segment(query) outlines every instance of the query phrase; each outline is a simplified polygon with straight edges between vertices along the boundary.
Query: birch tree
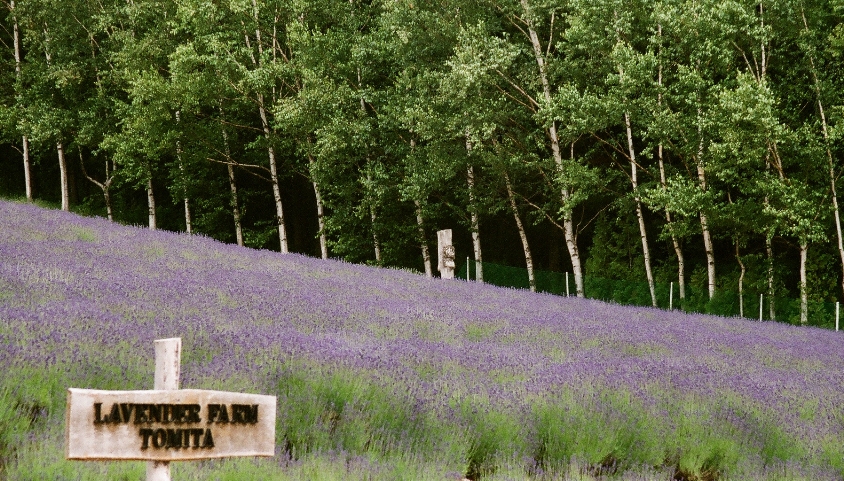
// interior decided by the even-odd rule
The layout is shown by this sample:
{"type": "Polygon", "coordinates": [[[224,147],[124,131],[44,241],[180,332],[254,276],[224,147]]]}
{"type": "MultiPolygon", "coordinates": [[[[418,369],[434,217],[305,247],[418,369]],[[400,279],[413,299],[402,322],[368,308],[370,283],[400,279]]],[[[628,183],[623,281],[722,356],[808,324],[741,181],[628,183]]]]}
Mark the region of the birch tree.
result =
{"type": "MultiPolygon", "coordinates": [[[[10,12],[12,23],[13,50],[15,65],[15,86],[18,91],[23,88],[22,79],[22,65],[23,61],[22,44],[22,35],[14,0],[10,0],[4,3],[10,12]]],[[[26,199],[31,202],[33,200],[32,181],[32,170],[31,165],[29,139],[25,132],[22,136],[21,152],[23,160],[25,191],[26,199]]]]}
{"type": "MultiPolygon", "coordinates": [[[[830,195],[838,252],[842,268],[841,284],[842,292],[844,292],[844,241],[841,224],[837,192],[836,180],[840,174],[835,157],[833,153],[832,142],[824,101],[828,94],[827,90],[821,80],[816,62],[817,54],[815,44],[810,39],[818,35],[809,25],[807,18],[805,6],[801,4],[799,9],[800,19],[802,21],[804,41],[799,43],[805,53],[811,77],[817,104],[817,114],[820,121],[820,130],[822,134],[825,153],[828,166],[828,176],[830,187],[830,195]]],[[[805,269],[801,263],[801,272],[805,269]]]]}

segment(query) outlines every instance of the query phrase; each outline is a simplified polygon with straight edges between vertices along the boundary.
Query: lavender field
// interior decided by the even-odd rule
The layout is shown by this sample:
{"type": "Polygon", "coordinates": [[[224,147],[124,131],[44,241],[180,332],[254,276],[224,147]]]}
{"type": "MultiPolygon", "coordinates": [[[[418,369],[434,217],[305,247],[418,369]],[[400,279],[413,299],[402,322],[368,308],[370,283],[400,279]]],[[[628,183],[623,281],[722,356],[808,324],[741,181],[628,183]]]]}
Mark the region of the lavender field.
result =
{"type": "Polygon", "coordinates": [[[143,479],[144,463],[82,463],[63,460],[65,388],[152,389],[154,338],[183,337],[182,388],[245,390],[278,396],[277,457],[175,464],[173,479],[653,479],[658,480],[843,479],[844,464],[844,375],[839,358],[844,354],[844,335],[827,330],[629,307],[425,277],[417,274],[240,248],[205,238],[130,227],[0,200],[0,479],[143,479]]]}

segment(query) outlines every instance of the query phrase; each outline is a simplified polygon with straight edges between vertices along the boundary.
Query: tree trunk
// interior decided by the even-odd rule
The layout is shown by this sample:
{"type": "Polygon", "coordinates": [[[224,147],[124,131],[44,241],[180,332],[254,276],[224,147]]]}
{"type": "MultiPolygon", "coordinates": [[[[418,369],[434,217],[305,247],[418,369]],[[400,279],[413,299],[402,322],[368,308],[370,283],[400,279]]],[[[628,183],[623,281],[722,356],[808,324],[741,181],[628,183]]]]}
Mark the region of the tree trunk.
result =
{"type": "MultiPolygon", "coordinates": [[[[319,236],[321,252],[321,257],[324,261],[328,259],[328,254],[327,241],[325,229],[324,204],[323,203],[319,186],[316,180],[316,163],[309,151],[308,155],[310,171],[310,175],[315,194],[318,219],[319,236]]],[[[310,138],[308,142],[310,143],[310,138]]]]}
{"type": "MultiPolygon", "coordinates": [[[[657,307],[654,282],[651,266],[649,247],[645,222],[640,197],[636,192],[638,188],[637,167],[629,112],[625,112],[624,116],[631,167],[631,181],[634,193],[634,198],[636,205],[636,210],[640,233],[647,280],[653,307],[657,307]]],[[[620,73],[622,68],[619,68],[620,73]]]]}
{"type": "Polygon", "coordinates": [[[743,287],[743,282],[746,272],[746,268],[740,257],[739,244],[737,239],[735,242],[736,258],[741,270],[740,276],[738,280],[738,288],[740,317],[744,317],[743,287]]]}
{"type": "Polygon", "coordinates": [[[31,202],[33,199],[32,178],[31,171],[31,165],[29,147],[29,141],[27,136],[23,134],[22,138],[24,173],[26,193],[27,200],[31,202]]]}
{"type": "Polygon", "coordinates": [[[235,174],[233,166],[230,163],[227,167],[231,194],[231,203],[232,211],[236,233],[236,237],[237,245],[243,246],[243,240],[241,220],[238,199],[237,187],[236,183],[235,174]]]}
{"type": "MultiPolygon", "coordinates": [[[[61,140],[56,143],[59,163],[60,177],[61,198],[62,210],[69,211],[69,187],[67,167],[65,159],[65,154],[63,144],[61,140]]],[[[44,52],[47,66],[49,67],[51,63],[51,55],[49,51],[49,38],[46,25],[46,23],[44,32],[46,41],[44,52]]]]}
{"type": "MultiPolygon", "coordinates": [[[[186,230],[187,234],[192,234],[192,219],[190,205],[187,190],[187,176],[185,173],[184,165],[182,159],[182,153],[180,141],[176,140],[176,150],[181,179],[183,184],[184,210],[185,216],[186,230]]],[[[178,125],[180,122],[180,111],[176,110],[175,117],[178,125]]]]}
{"type": "Polygon", "coordinates": [[[224,126],[221,128],[224,144],[231,195],[231,204],[236,234],[236,241],[239,246],[243,246],[243,240],[241,218],[238,199],[237,187],[234,168],[231,162],[230,148],[229,146],[227,133],[224,126]]]}
{"type": "MultiPolygon", "coordinates": [[[[381,265],[382,259],[380,242],[376,226],[377,228],[377,217],[374,199],[370,199],[369,202],[370,217],[375,258],[377,263],[381,265]]],[[[367,185],[372,185],[371,175],[368,171],[367,174],[367,185]]]]}
{"type": "Polygon", "coordinates": [[[708,294],[710,299],[714,297],[715,293],[715,267],[714,250],[708,225],[708,220],[706,214],[702,212],[700,214],[700,219],[707,262],[708,294]]]}
{"type": "Polygon", "coordinates": [[[532,292],[536,292],[536,281],[532,257],[525,230],[519,215],[518,209],[509,176],[505,171],[504,175],[508,196],[509,202],[517,227],[523,247],[525,257],[530,289],[532,292]]]}
{"type": "Polygon", "coordinates": [[[106,205],[107,213],[108,220],[113,222],[113,212],[111,199],[109,190],[107,189],[103,192],[104,196],[104,200],[106,205]]]}
{"type": "MultiPolygon", "coordinates": [[[[474,257],[476,269],[475,276],[475,280],[479,282],[483,282],[483,264],[481,247],[479,229],[479,219],[477,207],[475,200],[475,180],[473,167],[470,163],[467,167],[467,180],[469,195],[469,206],[471,217],[471,232],[473,244],[474,257]]],[[[471,152],[471,145],[467,138],[466,146],[468,151],[471,152]]],[[[467,276],[469,266],[467,264],[467,276]]]]}
{"type": "MultiPolygon", "coordinates": [[[[678,262],[678,283],[681,302],[685,300],[685,288],[684,257],[682,247],[675,233],[670,210],[666,206],[665,211],[666,220],[671,236],[672,243],[678,262]]],[[[660,180],[663,191],[667,191],[667,185],[663,152],[663,144],[660,142],[658,146],[658,161],[660,173],[660,180]]],[[[659,50],[658,83],[660,90],[658,94],[658,103],[661,109],[663,99],[661,89],[663,85],[661,51],[661,44],[659,50]]],[[[662,34],[662,28],[660,23],[657,30],[661,39],[662,34]]]]}
{"type": "MultiPolygon", "coordinates": [[[[190,204],[189,199],[186,194],[184,197],[184,208],[186,231],[187,234],[192,234],[192,218],[190,204]]],[[[184,169],[180,162],[180,171],[184,172],[184,169]]]]}
{"type": "Polygon", "coordinates": [[[150,169],[149,176],[147,186],[148,208],[149,222],[149,230],[156,230],[157,228],[155,201],[152,179],[152,174],[150,169]]]}
{"type": "Polygon", "coordinates": [[[106,204],[107,214],[109,221],[113,221],[113,216],[110,192],[110,186],[113,178],[109,175],[108,160],[105,163],[105,181],[101,183],[90,176],[85,167],[83,155],[81,149],[79,151],[80,165],[84,176],[90,181],[99,187],[103,192],[105,204],[106,204]]]}
{"type": "MultiPolygon", "coordinates": [[[[666,220],[671,236],[672,244],[677,258],[678,266],[678,282],[680,299],[685,301],[685,287],[684,256],[682,246],[678,238],[675,234],[672,222],[672,216],[670,211],[666,206],[665,211],[666,220]]],[[[667,186],[663,156],[663,147],[660,143],[658,146],[658,158],[661,183],[663,191],[667,190],[667,186]]]]}
{"type": "MultiPolygon", "coordinates": [[[[10,7],[13,17],[13,40],[16,78],[20,82],[21,74],[22,55],[21,51],[19,27],[15,12],[15,0],[10,0],[10,7]]],[[[29,141],[27,135],[22,135],[22,143],[24,170],[25,190],[27,200],[31,202],[33,198],[31,172],[31,166],[29,152],[29,141]]]]}
{"type": "Polygon", "coordinates": [[[316,162],[311,152],[312,142],[310,136],[306,137],[308,148],[309,174],[314,189],[318,220],[319,236],[321,255],[322,260],[328,260],[328,250],[326,233],[325,228],[325,221],[324,206],[317,178],[317,173],[316,162]]]}
{"type": "Polygon", "coordinates": [[[805,240],[800,240],[800,298],[801,302],[800,306],[800,323],[803,325],[807,324],[808,320],[808,296],[807,281],[806,268],[808,248],[808,242],[805,240]]]}
{"type": "MultiPolygon", "coordinates": [[[[707,263],[708,293],[710,300],[714,297],[716,288],[715,265],[714,249],[709,228],[707,215],[701,210],[699,214],[707,263]]],[[[703,136],[701,120],[701,110],[698,106],[698,132],[699,136],[698,155],[696,164],[697,168],[697,172],[700,189],[705,192],[707,188],[705,172],[703,164],[703,136]]]]}
{"type": "MultiPolygon", "coordinates": [[[[369,205],[373,242],[376,261],[378,264],[382,264],[382,259],[380,242],[377,230],[377,221],[376,204],[375,199],[369,199],[369,205]]],[[[362,95],[362,82],[360,68],[357,68],[357,74],[358,86],[361,91],[360,104],[360,109],[363,114],[366,115],[366,103],[364,98],[362,95]]],[[[371,173],[367,170],[367,189],[372,185],[371,173]]],[[[367,168],[368,170],[371,161],[368,151],[366,155],[367,161],[367,168]]]]}
{"type": "Polygon", "coordinates": [[[775,320],[775,299],[774,278],[773,257],[772,240],[770,236],[766,236],[766,251],[768,264],[767,269],[768,294],[769,302],[769,320],[775,320]]]}
{"type": "MultiPolygon", "coordinates": [[[[429,249],[428,247],[424,225],[424,219],[422,213],[422,209],[420,200],[414,199],[415,210],[416,214],[419,239],[426,277],[431,278],[433,277],[433,273],[429,249]]],[[[416,145],[416,139],[412,137],[410,139],[410,144],[411,152],[415,151],[416,145]]],[[[467,274],[469,267],[467,263],[467,274]]]]}
{"type": "MultiPolygon", "coordinates": [[[[837,239],[837,247],[839,254],[842,269],[841,288],[844,294],[844,241],[842,238],[842,231],[837,194],[834,160],[831,149],[828,129],[828,125],[821,96],[820,84],[815,67],[813,56],[809,55],[810,64],[821,121],[822,132],[825,144],[829,170],[829,177],[837,239]]],[[[808,35],[809,29],[807,19],[806,19],[804,10],[801,6],[801,13],[805,31],[808,35]]]]}
{"type": "Polygon", "coordinates": [[[276,214],[280,244],[280,251],[287,254],[289,251],[281,196],[274,148],[272,144],[271,133],[264,106],[264,99],[263,94],[258,93],[257,97],[259,108],[259,114],[261,119],[263,132],[268,143],[268,154],[273,194],[275,203],[276,214]]]}
{"type": "MultiPolygon", "coordinates": [[[[529,5],[527,0],[520,0],[527,21],[528,33],[533,49],[543,90],[544,99],[548,105],[552,104],[550,85],[547,75],[544,55],[536,32],[533,27],[529,5]]],[[[579,251],[576,241],[577,235],[570,212],[566,211],[563,215],[563,228],[567,247],[570,255],[578,297],[584,297],[582,269],[579,255],[579,251]]],[[[551,146],[552,154],[558,169],[562,172],[563,166],[556,126],[556,122],[552,121],[547,130],[551,146]]],[[[568,202],[570,195],[569,190],[564,187],[561,191],[561,199],[564,207],[568,202]]]]}
{"type": "MultiPolygon", "coordinates": [[[[256,96],[263,132],[268,145],[268,155],[270,167],[271,180],[276,212],[276,220],[278,227],[281,253],[288,253],[288,244],[278,177],[276,158],[271,136],[271,131],[267,117],[263,93],[257,92],[256,96]]],[[[253,12],[253,16],[255,23],[256,44],[259,52],[259,57],[255,57],[248,35],[245,35],[245,43],[250,52],[251,59],[253,64],[256,68],[260,68],[259,60],[263,51],[259,21],[258,7],[256,1],[252,0],[253,12]]]]}
{"type": "Polygon", "coordinates": [[[318,219],[319,237],[321,253],[321,257],[324,261],[328,259],[328,249],[325,228],[325,222],[324,207],[318,183],[314,180],[312,182],[315,194],[318,219]]]}
{"type": "MultiPolygon", "coordinates": [[[[416,211],[417,223],[423,261],[426,277],[433,278],[431,259],[430,258],[430,254],[425,234],[424,221],[422,214],[421,204],[418,200],[414,200],[415,207],[416,211]]],[[[468,263],[467,268],[468,270],[468,263]]]]}
{"type": "Polygon", "coordinates": [[[57,144],[57,148],[59,164],[61,189],[61,209],[64,211],[69,211],[69,191],[68,172],[63,144],[60,140],[57,144]]]}

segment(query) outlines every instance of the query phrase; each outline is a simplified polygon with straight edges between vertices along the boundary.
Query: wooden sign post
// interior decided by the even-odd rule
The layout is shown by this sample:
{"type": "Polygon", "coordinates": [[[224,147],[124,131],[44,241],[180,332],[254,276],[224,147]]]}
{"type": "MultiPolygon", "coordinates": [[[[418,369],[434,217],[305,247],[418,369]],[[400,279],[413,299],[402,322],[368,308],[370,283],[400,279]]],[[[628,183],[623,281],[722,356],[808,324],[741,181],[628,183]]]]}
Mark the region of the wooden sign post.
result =
{"type": "Polygon", "coordinates": [[[155,340],[156,365],[154,391],[110,391],[68,388],[66,424],[66,458],[76,460],[148,460],[146,481],[170,481],[169,461],[242,456],[275,456],[276,397],[272,396],[207,390],[179,390],[181,338],[155,340]]]}
{"type": "Polygon", "coordinates": [[[437,232],[438,242],[438,269],[441,274],[441,278],[446,279],[454,279],[455,263],[455,250],[452,241],[452,229],[445,229],[437,232]]]}

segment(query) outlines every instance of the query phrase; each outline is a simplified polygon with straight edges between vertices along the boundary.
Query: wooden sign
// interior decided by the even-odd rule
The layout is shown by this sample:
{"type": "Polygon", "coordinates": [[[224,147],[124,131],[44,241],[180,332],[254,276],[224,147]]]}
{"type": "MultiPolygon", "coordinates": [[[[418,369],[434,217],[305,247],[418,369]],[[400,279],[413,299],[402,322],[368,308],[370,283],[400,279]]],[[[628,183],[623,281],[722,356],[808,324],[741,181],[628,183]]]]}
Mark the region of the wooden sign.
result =
{"type": "Polygon", "coordinates": [[[275,441],[276,398],[272,396],[204,390],[134,391],[109,391],[78,389],[68,389],[66,428],[66,458],[78,460],[139,460],[162,461],[192,460],[236,456],[274,456],[275,441]]]}
{"type": "Polygon", "coordinates": [[[205,459],[238,456],[275,456],[276,397],[265,395],[205,390],[179,390],[181,338],[155,340],[155,368],[154,391],[111,391],[68,388],[66,419],[66,458],[74,460],[147,460],[146,481],[170,481],[170,461],[205,459]]]}

